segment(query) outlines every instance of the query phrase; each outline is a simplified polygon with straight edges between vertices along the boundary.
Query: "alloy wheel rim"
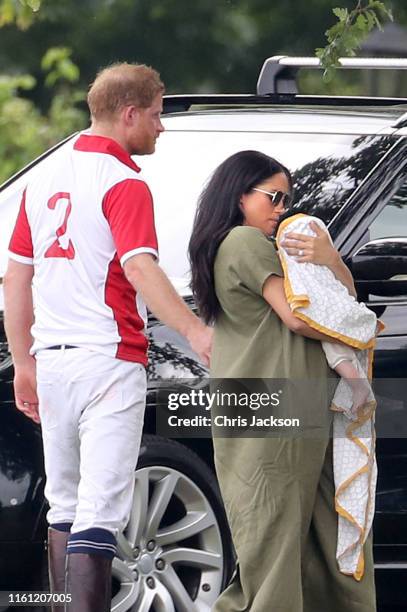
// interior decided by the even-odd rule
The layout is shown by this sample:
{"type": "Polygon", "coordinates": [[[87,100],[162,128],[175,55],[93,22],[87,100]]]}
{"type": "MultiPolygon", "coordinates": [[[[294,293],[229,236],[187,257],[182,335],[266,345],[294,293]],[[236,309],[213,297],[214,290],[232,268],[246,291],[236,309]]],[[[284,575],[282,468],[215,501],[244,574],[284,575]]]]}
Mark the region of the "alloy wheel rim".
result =
{"type": "Polygon", "coordinates": [[[183,473],[165,466],[153,466],[136,470],[133,501],[129,523],[123,533],[118,536],[117,555],[113,561],[112,576],[118,587],[112,602],[111,612],[205,612],[209,612],[221,590],[223,573],[222,541],[215,514],[207,498],[195,483],[183,473]]]}

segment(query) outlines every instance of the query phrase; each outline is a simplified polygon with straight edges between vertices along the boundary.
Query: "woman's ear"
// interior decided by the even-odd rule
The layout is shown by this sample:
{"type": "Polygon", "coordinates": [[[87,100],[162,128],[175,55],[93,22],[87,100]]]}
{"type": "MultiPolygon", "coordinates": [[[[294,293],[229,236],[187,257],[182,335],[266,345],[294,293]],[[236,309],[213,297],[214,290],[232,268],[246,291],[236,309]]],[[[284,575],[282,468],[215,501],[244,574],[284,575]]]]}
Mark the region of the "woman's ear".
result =
{"type": "Polygon", "coordinates": [[[240,201],[239,206],[242,212],[244,213],[247,202],[248,196],[249,195],[244,193],[240,198],[240,201]]]}
{"type": "Polygon", "coordinates": [[[242,218],[242,223],[244,226],[246,222],[247,212],[247,194],[243,194],[240,199],[239,206],[243,219],[242,218]]]}

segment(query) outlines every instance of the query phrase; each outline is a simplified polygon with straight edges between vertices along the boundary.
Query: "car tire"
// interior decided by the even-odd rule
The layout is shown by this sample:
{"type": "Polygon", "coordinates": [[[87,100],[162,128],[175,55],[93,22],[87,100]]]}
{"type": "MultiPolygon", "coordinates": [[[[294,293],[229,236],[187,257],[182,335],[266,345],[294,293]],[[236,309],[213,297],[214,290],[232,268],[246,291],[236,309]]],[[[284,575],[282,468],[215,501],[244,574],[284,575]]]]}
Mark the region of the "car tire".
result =
{"type": "Polygon", "coordinates": [[[112,567],[113,587],[112,612],[127,612],[134,609],[140,612],[152,612],[158,610],[168,612],[209,612],[214,602],[229,580],[234,567],[234,554],[229,530],[215,475],[201,458],[191,450],[178,442],[157,436],[145,435],[142,440],[136,472],[133,503],[129,522],[118,540],[118,551],[112,567]]]}

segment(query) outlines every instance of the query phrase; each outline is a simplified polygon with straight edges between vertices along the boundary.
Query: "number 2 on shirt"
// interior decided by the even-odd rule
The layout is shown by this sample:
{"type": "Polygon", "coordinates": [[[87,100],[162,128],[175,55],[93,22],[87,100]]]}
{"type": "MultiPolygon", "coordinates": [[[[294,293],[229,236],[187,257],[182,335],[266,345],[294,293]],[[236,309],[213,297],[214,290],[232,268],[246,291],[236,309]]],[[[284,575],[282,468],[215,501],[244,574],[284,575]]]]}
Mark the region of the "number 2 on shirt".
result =
{"type": "Polygon", "coordinates": [[[72,209],[72,206],[69,193],[65,192],[58,192],[51,197],[48,201],[48,208],[55,210],[57,203],[61,200],[66,200],[68,203],[63,222],[60,227],[57,228],[56,233],[57,238],[47,250],[43,256],[47,258],[62,258],[73,259],[75,256],[75,250],[71,240],[69,240],[68,246],[66,249],[61,247],[59,240],[66,232],[67,228],[68,219],[72,209]]]}

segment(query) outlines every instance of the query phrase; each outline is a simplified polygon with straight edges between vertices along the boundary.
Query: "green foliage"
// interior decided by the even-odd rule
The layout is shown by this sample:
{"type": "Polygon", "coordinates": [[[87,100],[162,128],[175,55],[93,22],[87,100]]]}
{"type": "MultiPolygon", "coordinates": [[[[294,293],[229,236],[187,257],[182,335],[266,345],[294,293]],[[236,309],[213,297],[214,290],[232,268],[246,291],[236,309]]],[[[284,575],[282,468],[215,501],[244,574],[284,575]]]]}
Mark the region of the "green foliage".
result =
{"type": "Polygon", "coordinates": [[[44,123],[39,112],[31,102],[19,96],[18,89],[28,90],[35,85],[35,80],[27,74],[19,77],[13,77],[1,76],[0,81],[0,129],[2,136],[0,140],[0,181],[4,180],[42,151],[40,143],[44,132],[44,123]]]}
{"type": "Polygon", "coordinates": [[[382,29],[382,21],[385,19],[393,20],[392,12],[380,0],[368,0],[367,4],[363,4],[362,0],[359,0],[356,7],[350,11],[346,8],[334,8],[332,12],[339,19],[337,23],[326,31],[326,37],[328,41],[328,45],[323,48],[318,48],[315,50],[316,54],[324,68],[324,74],[323,78],[327,82],[331,81],[335,73],[336,68],[340,66],[339,57],[350,57],[355,56],[355,52],[360,46],[371,30],[375,27],[382,29]]]}
{"type": "Polygon", "coordinates": [[[20,29],[25,30],[32,24],[35,17],[34,13],[38,11],[41,5],[41,0],[1,0],[0,5],[0,27],[10,24],[15,23],[20,29]]]}
{"type": "MultiPolygon", "coordinates": [[[[29,96],[38,86],[37,78],[13,69],[16,74],[0,75],[0,183],[65,136],[85,126],[87,121],[87,114],[77,107],[77,103],[84,99],[84,93],[71,85],[79,80],[79,69],[71,59],[71,50],[66,47],[52,47],[43,56],[41,67],[45,75],[44,84],[51,92],[47,111],[42,111],[29,96]]],[[[12,31],[12,25],[23,31],[32,25],[41,6],[43,0],[0,0],[0,27],[9,26],[8,30],[12,31]]]]}
{"type": "MultiPolygon", "coordinates": [[[[86,126],[87,114],[76,105],[84,99],[84,92],[71,86],[80,78],[79,69],[71,59],[71,50],[66,47],[51,47],[42,58],[41,67],[45,75],[44,84],[52,92],[47,112],[41,111],[35,104],[33,100],[26,97],[29,92],[34,90],[38,81],[30,74],[0,75],[0,183],[65,136],[86,126]]],[[[41,0],[0,0],[0,27],[15,24],[20,30],[24,30],[30,26],[41,5],[41,0]]]]}
{"type": "MultiPolygon", "coordinates": [[[[1,71],[7,71],[8,76],[0,76],[0,181],[67,134],[85,126],[88,117],[78,104],[84,97],[82,91],[93,78],[98,69],[114,61],[144,62],[160,70],[168,92],[255,92],[256,82],[262,62],[271,55],[312,55],[314,48],[325,44],[323,33],[329,28],[332,8],[339,28],[332,32],[330,41],[336,50],[343,33],[348,33],[343,40],[348,45],[358,43],[360,33],[369,31],[388,15],[379,2],[364,0],[356,6],[358,0],[324,0],[271,2],[267,0],[193,0],[31,0],[0,0],[0,43],[1,71]],[[348,25],[356,27],[348,32],[348,25]]],[[[302,91],[310,93],[361,93],[362,79],[352,81],[352,71],[338,72],[330,83],[324,84],[317,70],[301,76],[302,91]]],[[[407,0],[390,0],[398,23],[407,25],[407,0]]],[[[336,57],[350,53],[347,48],[337,52],[336,57]]]]}
{"type": "Polygon", "coordinates": [[[42,60],[41,65],[42,69],[48,72],[45,81],[46,86],[51,87],[55,85],[59,81],[67,81],[71,83],[77,82],[80,75],[78,67],[74,64],[70,58],[72,51],[66,47],[52,47],[47,51],[42,60]]]}
{"type": "MultiPolygon", "coordinates": [[[[48,48],[58,46],[69,46],[73,49],[72,60],[80,69],[80,86],[85,87],[93,79],[98,69],[114,61],[135,61],[148,63],[160,71],[168,93],[191,92],[254,92],[260,68],[265,58],[274,55],[313,55],[316,47],[322,47],[326,44],[324,33],[332,24],[332,9],[339,6],[351,13],[357,4],[357,0],[286,0],[280,3],[267,0],[219,0],[212,2],[205,0],[76,0],[42,0],[40,10],[28,32],[21,31],[14,27],[3,28],[0,38],[0,56],[8,71],[27,72],[38,76],[38,85],[33,94],[36,103],[43,108],[47,107],[49,93],[38,72],[38,58],[43,56],[48,48]]],[[[384,0],[386,5],[392,5],[397,23],[407,25],[407,0],[384,0]]],[[[319,92],[323,92],[325,86],[319,76],[319,92]]]]}
{"type": "MultiPolygon", "coordinates": [[[[63,82],[63,75],[58,73],[58,88],[53,90],[49,108],[47,113],[43,113],[30,99],[23,97],[23,93],[34,89],[36,85],[36,78],[26,74],[15,76],[0,75],[0,131],[1,135],[0,144],[0,184],[6,179],[65,136],[84,127],[87,121],[87,114],[77,107],[77,103],[84,99],[84,93],[71,87],[70,83],[63,82]]],[[[55,63],[51,62],[49,67],[53,67],[55,63]]],[[[70,81],[69,74],[65,81],[70,81]]],[[[69,57],[69,49],[65,50],[69,57]]]]}

